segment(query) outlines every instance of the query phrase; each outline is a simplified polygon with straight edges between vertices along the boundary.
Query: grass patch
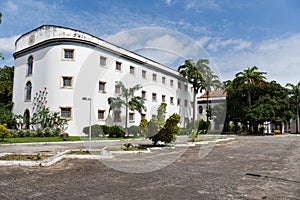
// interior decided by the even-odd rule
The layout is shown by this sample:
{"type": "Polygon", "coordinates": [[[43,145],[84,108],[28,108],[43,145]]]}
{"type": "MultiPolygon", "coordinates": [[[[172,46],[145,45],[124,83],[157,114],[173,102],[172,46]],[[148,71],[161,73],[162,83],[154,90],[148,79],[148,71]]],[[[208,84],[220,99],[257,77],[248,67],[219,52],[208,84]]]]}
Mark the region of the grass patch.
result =
{"type": "MultiPolygon", "coordinates": [[[[131,136],[129,137],[120,137],[116,138],[110,137],[92,137],[91,139],[92,141],[97,140],[124,140],[133,139],[137,139],[146,138],[142,136],[131,136]]],[[[84,136],[80,138],[82,139],[80,140],[85,141],[89,141],[89,137],[88,136],[84,136]]]]}
{"type": "Polygon", "coordinates": [[[140,146],[134,146],[129,148],[121,147],[107,147],[106,150],[109,151],[143,151],[147,150],[147,148],[140,146]]]}
{"type": "MultiPolygon", "coordinates": [[[[24,143],[41,142],[64,142],[63,138],[59,136],[55,136],[57,137],[25,137],[11,138],[7,138],[3,141],[0,141],[0,144],[5,144],[20,143],[24,143]]],[[[67,141],[81,141],[81,138],[78,136],[69,136],[67,141]]]]}
{"type": "Polygon", "coordinates": [[[51,157],[47,155],[43,155],[39,153],[35,155],[30,155],[14,154],[10,154],[0,157],[0,160],[6,160],[6,161],[10,160],[14,160],[31,161],[35,161],[44,159],[49,157],[51,157]]]}

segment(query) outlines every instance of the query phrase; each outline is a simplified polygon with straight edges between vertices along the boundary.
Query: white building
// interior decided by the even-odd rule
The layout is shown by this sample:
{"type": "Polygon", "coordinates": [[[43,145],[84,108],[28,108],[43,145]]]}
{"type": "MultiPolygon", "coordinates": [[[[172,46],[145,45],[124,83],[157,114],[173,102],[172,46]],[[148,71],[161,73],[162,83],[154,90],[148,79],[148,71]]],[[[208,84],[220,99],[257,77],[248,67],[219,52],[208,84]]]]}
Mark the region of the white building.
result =
{"type": "MultiPolygon", "coordinates": [[[[45,105],[53,111],[59,111],[62,116],[70,119],[67,132],[71,135],[82,135],[82,128],[89,125],[89,102],[81,100],[85,97],[91,98],[91,118],[92,124],[106,124],[109,118],[109,106],[107,102],[107,98],[118,95],[120,91],[115,85],[116,81],[122,81],[128,88],[140,83],[142,89],[135,94],[144,97],[147,111],[141,115],[137,112],[130,112],[129,116],[128,127],[132,125],[138,125],[142,117],[151,119],[161,102],[167,102],[167,117],[174,113],[180,114],[182,127],[192,116],[192,94],[191,86],[181,77],[177,71],[147,58],[86,33],[68,28],[49,25],[44,25],[23,35],[16,41],[14,54],[15,62],[13,101],[13,113],[24,115],[27,119],[31,117],[38,105],[45,105]]],[[[125,109],[114,113],[110,123],[124,126],[125,109]]],[[[31,128],[28,120],[24,128],[31,128]]]]}
{"type": "Polygon", "coordinates": [[[201,120],[207,121],[207,112],[209,108],[211,111],[211,117],[210,115],[208,119],[210,122],[210,130],[217,130],[222,131],[223,129],[225,119],[226,111],[226,99],[227,93],[223,90],[217,90],[215,91],[210,91],[207,97],[207,93],[205,93],[198,98],[197,100],[198,110],[198,119],[203,119],[201,120]]]}

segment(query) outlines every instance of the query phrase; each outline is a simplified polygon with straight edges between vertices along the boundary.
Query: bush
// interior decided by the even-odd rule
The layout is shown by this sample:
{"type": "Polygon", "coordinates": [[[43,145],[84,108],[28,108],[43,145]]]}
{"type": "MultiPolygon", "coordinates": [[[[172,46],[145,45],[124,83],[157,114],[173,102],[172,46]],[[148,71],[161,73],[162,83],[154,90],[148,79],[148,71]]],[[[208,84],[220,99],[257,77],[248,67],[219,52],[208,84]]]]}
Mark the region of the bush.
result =
{"type": "Polygon", "coordinates": [[[148,119],[142,119],[140,122],[139,127],[142,134],[146,137],[147,129],[147,127],[149,123],[147,120],[148,119]]]}
{"type": "Polygon", "coordinates": [[[109,131],[108,135],[109,135],[108,137],[118,138],[119,137],[125,137],[125,132],[121,127],[114,125],[116,126],[111,126],[109,127],[109,131]]]}
{"type": "Polygon", "coordinates": [[[139,136],[141,132],[140,127],[138,126],[132,125],[134,126],[130,126],[128,129],[128,133],[131,135],[135,136],[139,136]]]}
{"type": "Polygon", "coordinates": [[[155,146],[156,145],[158,141],[164,142],[165,144],[170,143],[176,139],[176,136],[179,129],[178,123],[180,122],[180,116],[177,114],[172,114],[167,120],[165,124],[161,130],[159,130],[159,132],[153,136],[149,137],[153,142],[155,146]]]}
{"type": "Polygon", "coordinates": [[[5,137],[6,138],[7,138],[11,137],[11,133],[9,129],[8,129],[6,124],[0,124],[0,136],[2,139],[3,142],[5,137]]]}
{"type": "Polygon", "coordinates": [[[195,142],[197,140],[199,132],[195,130],[192,130],[191,134],[189,136],[189,141],[191,142],[195,142]]]}
{"type": "Polygon", "coordinates": [[[198,121],[198,134],[207,134],[207,133],[210,123],[205,121],[202,119],[198,121]]]}
{"type": "MultiPolygon", "coordinates": [[[[107,133],[107,126],[103,125],[95,124],[96,125],[92,125],[91,130],[91,136],[94,137],[101,137],[99,136],[103,137],[106,133],[107,135],[106,131],[107,133]]],[[[89,125],[88,127],[84,127],[83,130],[84,133],[88,135],[89,135],[89,125]]]]}

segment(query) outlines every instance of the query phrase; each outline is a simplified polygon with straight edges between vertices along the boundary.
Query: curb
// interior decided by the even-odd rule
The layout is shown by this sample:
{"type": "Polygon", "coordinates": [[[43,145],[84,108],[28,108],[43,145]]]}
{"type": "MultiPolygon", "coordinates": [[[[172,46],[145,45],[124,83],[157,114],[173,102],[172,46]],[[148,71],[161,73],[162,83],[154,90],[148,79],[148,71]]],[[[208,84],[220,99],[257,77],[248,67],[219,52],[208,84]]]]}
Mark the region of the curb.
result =
{"type": "MultiPolygon", "coordinates": [[[[101,149],[93,149],[93,151],[99,151],[103,153],[100,155],[92,155],[94,154],[86,155],[82,155],[68,154],[69,152],[74,151],[80,151],[80,149],[64,150],[66,151],[59,152],[52,156],[43,160],[37,161],[14,160],[0,160],[0,166],[24,166],[39,167],[37,166],[43,167],[47,167],[55,164],[60,161],[64,159],[98,159],[113,158],[113,154],[128,154],[147,153],[151,153],[151,150],[161,150],[162,148],[163,147],[159,147],[147,148],[146,150],[130,151],[111,151],[105,150],[109,147],[105,147],[101,149]]],[[[222,139],[218,139],[209,141],[195,142],[188,142],[185,144],[175,144],[174,146],[164,147],[165,148],[175,149],[175,147],[185,147],[194,146],[199,144],[203,144],[214,143],[225,141],[235,140],[235,138],[226,138],[222,139]]],[[[0,157],[2,156],[14,154],[15,153],[0,153],[0,157]]],[[[23,155],[36,155],[34,154],[20,154],[23,155]]],[[[47,155],[51,155],[49,154],[44,154],[47,155]]],[[[112,140],[115,141],[117,140],[112,140]]],[[[44,144],[46,143],[41,143],[44,144]]]]}

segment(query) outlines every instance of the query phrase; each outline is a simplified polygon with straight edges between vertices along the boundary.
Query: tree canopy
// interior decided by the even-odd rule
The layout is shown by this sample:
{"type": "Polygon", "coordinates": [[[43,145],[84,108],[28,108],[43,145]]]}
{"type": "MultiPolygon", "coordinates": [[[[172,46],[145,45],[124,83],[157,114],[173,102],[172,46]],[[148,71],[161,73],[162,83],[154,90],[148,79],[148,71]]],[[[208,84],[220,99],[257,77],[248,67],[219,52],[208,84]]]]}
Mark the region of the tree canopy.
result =
{"type": "Polygon", "coordinates": [[[225,88],[227,92],[227,109],[226,122],[231,121],[235,124],[242,123],[246,128],[248,124],[250,133],[258,133],[258,126],[266,122],[270,122],[277,124],[288,123],[292,116],[291,108],[288,94],[288,90],[275,81],[267,82],[265,76],[266,72],[262,72],[258,71],[258,67],[254,66],[236,74],[235,79],[225,82],[225,88]]]}

